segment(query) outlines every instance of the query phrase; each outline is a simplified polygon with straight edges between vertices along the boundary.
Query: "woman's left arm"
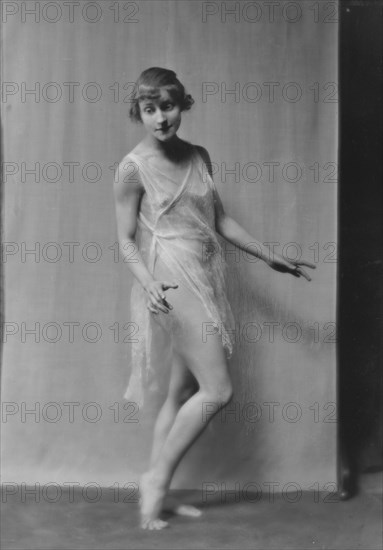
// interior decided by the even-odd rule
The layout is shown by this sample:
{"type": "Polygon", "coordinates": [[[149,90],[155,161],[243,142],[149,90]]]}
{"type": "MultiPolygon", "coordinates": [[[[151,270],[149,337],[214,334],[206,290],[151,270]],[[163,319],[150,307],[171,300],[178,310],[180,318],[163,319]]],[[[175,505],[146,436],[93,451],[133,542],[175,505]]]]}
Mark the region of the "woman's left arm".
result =
{"type": "Polygon", "coordinates": [[[315,268],[315,265],[302,259],[298,260],[289,260],[274,252],[268,247],[254,238],[238,223],[224,212],[220,198],[215,201],[216,207],[219,202],[220,206],[216,210],[216,231],[224,238],[231,243],[250,254],[266,262],[270,267],[279,272],[290,273],[297,277],[302,276],[311,282],[311,278],[302,266],[315,268]]]}
{"type": "MultiPolygon", "coordinates": [[[[251,235],[237,222],[231,217],[226,214],[222,202],[216,189],[214,189],[215,225],[216,231],[224,238],[231,243],[250,254],[266,262],[270,267],[279,272],[290,273],[297,277],[303,277],[311,282],[311,278],[301,266],[305,266],[314,269],[315,265],[302,259],[298,260],[289,260],[274,252],[268,247],[257,240],[251,235]]],[[[210,158],[206,149],[201,148],[201,155],[212,177],[210,158]]]]}

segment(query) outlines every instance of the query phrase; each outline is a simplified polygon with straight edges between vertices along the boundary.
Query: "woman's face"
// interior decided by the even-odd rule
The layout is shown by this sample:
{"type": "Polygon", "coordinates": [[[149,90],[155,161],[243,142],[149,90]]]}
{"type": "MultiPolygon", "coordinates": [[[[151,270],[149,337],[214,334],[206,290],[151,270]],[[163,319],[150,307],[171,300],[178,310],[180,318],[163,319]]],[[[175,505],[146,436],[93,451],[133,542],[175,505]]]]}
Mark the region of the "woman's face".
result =
{"type": "Polygon", "coordinates": [[[140,112],[142,121],[148,133],[161,141],[168,141],[175,135],[181,123],[181,111],[180,107],[171,97],[166,89],[160,87],[160,97],[156,99],[146,99],[139,102],[140,112]]]}

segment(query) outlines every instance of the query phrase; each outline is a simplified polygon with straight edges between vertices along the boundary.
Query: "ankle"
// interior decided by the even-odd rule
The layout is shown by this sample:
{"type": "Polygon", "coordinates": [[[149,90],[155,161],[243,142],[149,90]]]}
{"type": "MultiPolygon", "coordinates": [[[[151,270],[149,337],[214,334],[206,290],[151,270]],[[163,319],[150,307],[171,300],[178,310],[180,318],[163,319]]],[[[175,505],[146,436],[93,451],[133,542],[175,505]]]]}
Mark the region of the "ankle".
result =
{"type": "Polygon", "coordinates": [[[147,473],[151,483],[158,488],[161,489],[167,490],[170,484],[170,479],[166,472],[165,472],[157,467],[159,466],[154,466],[150,468],[150,469],[147,473]]]}
{"type": "Polygon", "coordinates": [[[155,466],[150,466],[150,469],[146,471],[143,475],[148,481],[156,486],[160,486],[164,485],[165,478],[164,477],[156,468],[155,466]]]}

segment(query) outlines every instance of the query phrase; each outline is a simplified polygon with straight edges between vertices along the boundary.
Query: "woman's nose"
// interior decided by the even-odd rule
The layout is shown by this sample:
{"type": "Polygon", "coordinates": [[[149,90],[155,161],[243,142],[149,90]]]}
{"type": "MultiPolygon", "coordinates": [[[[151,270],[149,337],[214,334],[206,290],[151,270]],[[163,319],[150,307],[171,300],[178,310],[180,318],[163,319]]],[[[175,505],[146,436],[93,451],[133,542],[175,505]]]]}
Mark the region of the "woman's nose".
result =
{"type": "Polygon", "coordinates": [[[161,123],[165,121],[166,119],[162,110],[160,109],[157,111],[156,120],[157,123],[161,123]]]}

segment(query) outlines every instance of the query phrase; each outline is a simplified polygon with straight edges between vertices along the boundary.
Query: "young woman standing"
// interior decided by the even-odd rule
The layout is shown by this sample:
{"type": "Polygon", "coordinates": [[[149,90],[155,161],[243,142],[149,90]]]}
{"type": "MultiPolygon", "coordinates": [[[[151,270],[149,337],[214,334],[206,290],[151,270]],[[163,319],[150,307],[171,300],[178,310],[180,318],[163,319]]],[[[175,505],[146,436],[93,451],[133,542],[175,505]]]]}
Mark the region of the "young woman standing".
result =
{"type": "MultiPolygon", "coordinates": [[[[155,67],[144,70],[138,79],[130,113],[131,118],[142,123],[147,131],[146,136],[120,163],[114,185],[118,236],[123,254],[134,249],[134,260],[127,263],[135,279],[132,290],[132,313],[140,318],[139,327],[145,337],[133,356],[133,368],[125,398],[142,404],[142,391],[150,374],[155,377],[155,352],[151,353],[152,322],[157,323],[171,336],[172,368],[168,394],[156,421],[149,469],[142,475],[140,484],[141,526],[146,529],[161,529],[169,524],[160,518],[163,501],[178,463],[207,425],[202,416],[204,403],[215,404],[216,412],[232,399],[232,386],[228,371],[227,359],[231,354],[233,343],[229,330],[233,325],[233,317],[225,292],[225,264],[217,233],[231,243],[263,260],[273,269],[311,280],[302,266],[314,268],[313,264],[302,260],[290,261],[275,253],[252,237],[242,226],[226,214],[212,178],[210,158],[206,149],[180,139],[177,135],[183,111],[189,110],[194,101],[171,70],[155,67]]],[[[180,507],[178,512],[197,516],[200,512],[193,507],[180,507]]]]}

